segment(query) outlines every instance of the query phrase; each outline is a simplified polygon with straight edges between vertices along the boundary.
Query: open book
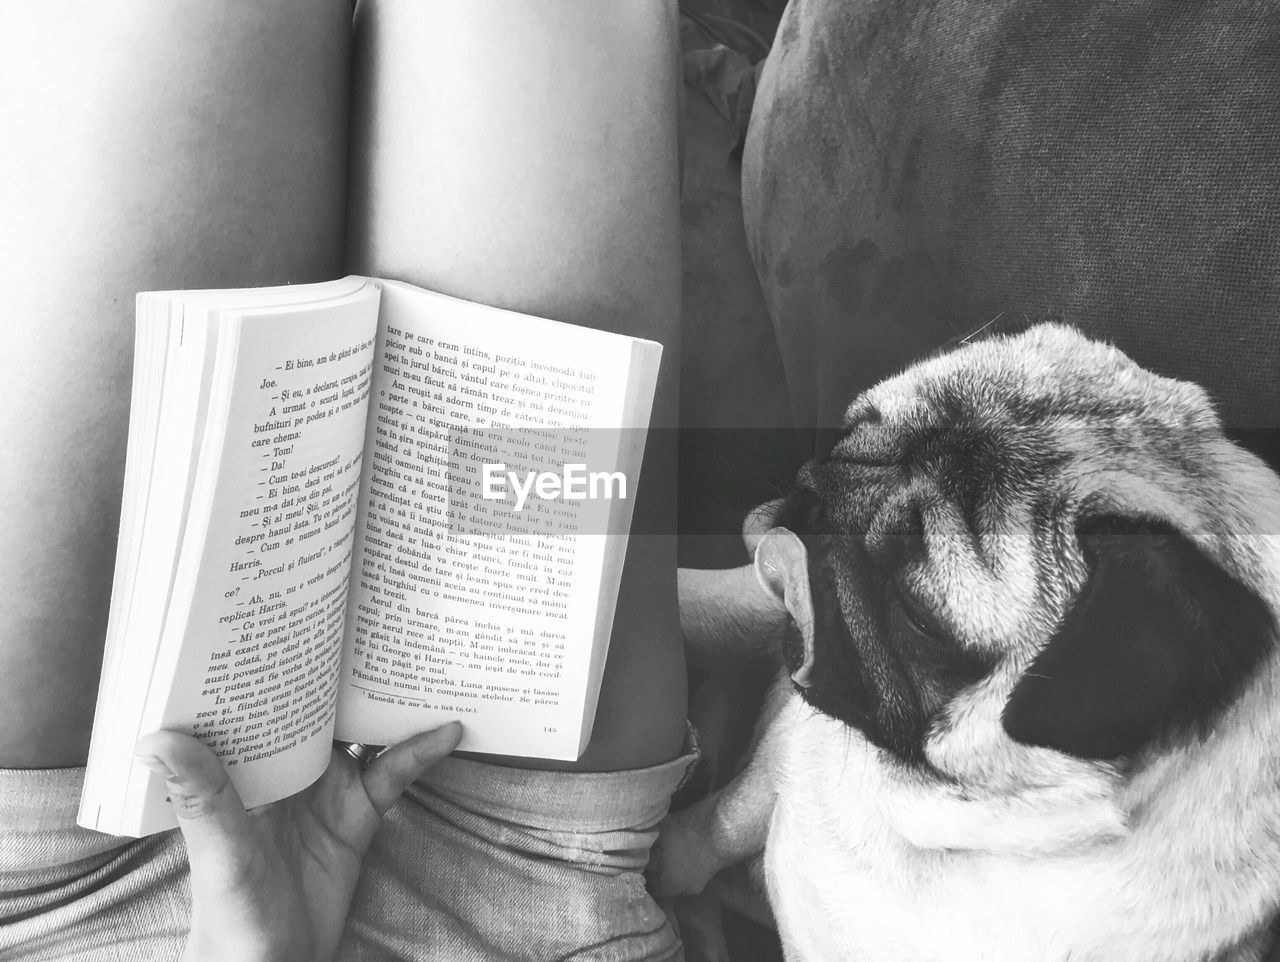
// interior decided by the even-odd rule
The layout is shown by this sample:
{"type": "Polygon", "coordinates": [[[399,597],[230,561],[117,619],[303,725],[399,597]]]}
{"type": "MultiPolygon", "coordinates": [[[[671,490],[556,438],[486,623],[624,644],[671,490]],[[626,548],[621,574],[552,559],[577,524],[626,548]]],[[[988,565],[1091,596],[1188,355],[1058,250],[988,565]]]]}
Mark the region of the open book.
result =
{"type": "Polygon", "coordinates": [[[126,836],[149,834],[175,825],[162,779],[133,759],[138,736],[162,728],[191,731],[217,751],[250,808],[294,793],[318,778],[328,763],[332,739],[384,745],[457,717],[465,723],[464,750],[571,760],[582,753],[592,728],[661,351],[659,344],[481,306],[398,283],[352,276],[328,283],[265,289],[140,294],[124,499],[104,665],[79,821],[83,826],[126,836]]]}

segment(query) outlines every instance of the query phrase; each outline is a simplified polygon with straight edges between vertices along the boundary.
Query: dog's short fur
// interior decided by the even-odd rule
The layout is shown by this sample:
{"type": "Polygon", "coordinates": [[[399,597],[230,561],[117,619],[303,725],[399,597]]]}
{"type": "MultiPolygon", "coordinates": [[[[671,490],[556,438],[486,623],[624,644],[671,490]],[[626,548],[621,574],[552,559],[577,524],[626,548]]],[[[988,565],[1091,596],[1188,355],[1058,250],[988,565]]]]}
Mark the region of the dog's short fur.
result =
{"type": "Polygon", "coordinates": [[[1280,481],[1259,461],[1225,440],[1209,400],[1197,386],[1160,377],[1066,327],[1046,325],[927,360],[869,391],[848,409],[843,433],[827,456],[807,465],[756,552],[757,574],[790,613],[785,678],[751,764],[725,791],[669,819],[655,855],[654,882],[660,891],[690,891],[764,842],[769,897],[789,959],[1179,962],[1260,959],[1268,922],[1280,905],[1280,672],[1276,633],[1280,588],[1280,481]]]}

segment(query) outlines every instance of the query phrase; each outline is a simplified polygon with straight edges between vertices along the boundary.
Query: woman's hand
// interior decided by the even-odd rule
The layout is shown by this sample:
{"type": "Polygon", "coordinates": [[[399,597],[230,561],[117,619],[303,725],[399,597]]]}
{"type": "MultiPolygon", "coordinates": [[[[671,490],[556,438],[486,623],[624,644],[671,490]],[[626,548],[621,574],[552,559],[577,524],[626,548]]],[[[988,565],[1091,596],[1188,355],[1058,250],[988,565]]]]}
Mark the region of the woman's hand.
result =
{"type": "Polygon", "coordinates": [[[363,770],[348,754],[335,748],[326,773],[309,789],[248,814],[215,753],[190,736],[162,731],[141,738],[135,751],[142,762],[164,775],[189,855],[194,910],[184,960],[236,960],[327,960],[333,957],[344,927],[363,858],[382,817],[407,786],[456,747],[463,729],[455,722],[400,743],[381,754],[363,770]]]}

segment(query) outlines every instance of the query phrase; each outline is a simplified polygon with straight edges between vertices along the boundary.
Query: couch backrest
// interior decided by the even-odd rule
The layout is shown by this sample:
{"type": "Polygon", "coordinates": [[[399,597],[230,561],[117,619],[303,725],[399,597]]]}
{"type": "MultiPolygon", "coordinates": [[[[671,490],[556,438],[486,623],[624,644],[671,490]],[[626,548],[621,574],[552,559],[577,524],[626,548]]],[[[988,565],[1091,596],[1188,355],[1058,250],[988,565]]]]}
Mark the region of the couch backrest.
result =
{"type": "Polygon", "coordinates": [[[1053,315],[1116,343],[1147,367],[1206,386],[1231,429],[1276,460],[1275,429],[1280,426],[1280,6],[1268,0],[987,0],[791,0],[762,78],[744,159],[744,206],[749,240],[775,325],[799,425],[831,425],[854,393],[939,345],[994,321],[997,328],[1053,315]]]}

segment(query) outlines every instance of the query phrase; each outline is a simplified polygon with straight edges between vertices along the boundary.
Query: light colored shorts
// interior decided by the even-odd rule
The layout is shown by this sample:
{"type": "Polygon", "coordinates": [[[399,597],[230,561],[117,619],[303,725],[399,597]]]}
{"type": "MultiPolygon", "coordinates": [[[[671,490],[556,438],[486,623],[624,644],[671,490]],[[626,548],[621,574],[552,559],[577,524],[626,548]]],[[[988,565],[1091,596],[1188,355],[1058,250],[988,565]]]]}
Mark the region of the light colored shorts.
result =
{"type": "MultiPolygon", "coordinates": [[[[339,955],[344,960],[437,960],[451,962],[510,960],[679,960],[683,950],[668,918],[646,892],[642,872],[671,795],[697,762],[697,749],[691,740],[684,755],[666,764],[632,771],[583,774],[523,770],[452,758],[436,766],[425,780],[413,786],[387,815],[367,857],[339,955]]],[[[81,829],[74,822],[84,769],[0,770],[0,959],[136,962],[179,958],[189,916],[186,856],[176,831],[140,840],[120,839],[81,829]]]]}

